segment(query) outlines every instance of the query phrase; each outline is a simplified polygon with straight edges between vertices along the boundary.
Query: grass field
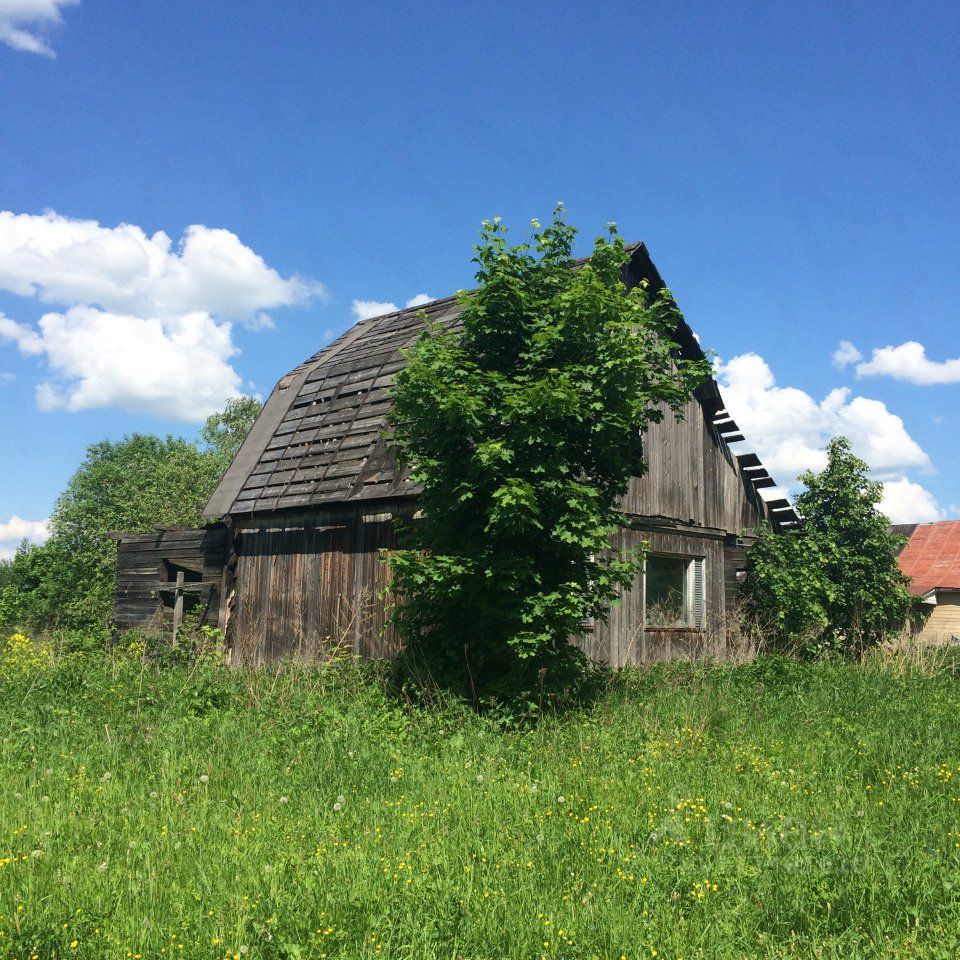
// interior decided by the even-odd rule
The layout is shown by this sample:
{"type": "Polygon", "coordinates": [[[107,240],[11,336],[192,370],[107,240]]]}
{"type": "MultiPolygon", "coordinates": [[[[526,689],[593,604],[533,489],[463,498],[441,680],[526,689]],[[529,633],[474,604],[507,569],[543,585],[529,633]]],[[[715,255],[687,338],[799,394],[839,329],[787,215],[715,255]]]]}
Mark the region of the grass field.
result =
{"type": "Polygon", "coordinates": [[[623,675],[595,708],[514,730],[462,710],[416,711],[385,695],[370,668],[286,669],[253,675],[216,668],[148,670],[135,658],[47,661],[43,653],[25,667],[7,666],[0,721],[0,958],[411,958],[531,958],[956,957],[960,952],[960,683],[951,673],[761,659],[738,668],[665,667],[623,675]]]}

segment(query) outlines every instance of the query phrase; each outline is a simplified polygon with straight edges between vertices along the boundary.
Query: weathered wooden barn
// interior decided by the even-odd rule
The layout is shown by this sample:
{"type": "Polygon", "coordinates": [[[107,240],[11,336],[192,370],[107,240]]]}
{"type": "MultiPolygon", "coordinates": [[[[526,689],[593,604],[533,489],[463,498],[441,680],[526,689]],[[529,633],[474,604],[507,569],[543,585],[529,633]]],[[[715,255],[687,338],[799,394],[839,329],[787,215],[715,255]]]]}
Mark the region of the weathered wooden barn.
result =
{"type": "MultiPolygon", "coordinates": [[[[236,659],[257,663],[295,654],[311,654],[333,644],[347,644],[359,655],[388,656],[397,650],[397,640],[384,626],[383,604],[376,599],[389,580],[389,565],[379,558],[394,545],[394,519],[413,516],[419,491],[392,457],[384,432],[390,389],[404,361],[400,351],[415,340],[427,320],[457,328],[461,308],[455,296],[362,321],[280,380],[257,421],[207,505],[203,517],[230,527],[219,587],[219,618],[236,659]]],[[[590,655],[615,665],[723,649],[726,622],[752,530],[767,522],[778,528],[797,521],[787,500],[764,501],[758,490],[775,485],[755,454],[735,455],[729,445],[744,439],[726,411],[717,384],[710,379],[688,402],[682,422],[670,417],[649,429],[645,442],[649,473],[631,483],[623,505],[631,520],[617,538],[623,546],[646,540],[650,552],[646,571],[605,623],[592,624],[582,643],[590,655]]],[[[645,280],[654,291],[665,286],[642,244],[634,244],[623,277],[629,288],[645,280]]],[[[685,322],[676,337],[686,356],[703,357],[700,345],[685,322]]]]}

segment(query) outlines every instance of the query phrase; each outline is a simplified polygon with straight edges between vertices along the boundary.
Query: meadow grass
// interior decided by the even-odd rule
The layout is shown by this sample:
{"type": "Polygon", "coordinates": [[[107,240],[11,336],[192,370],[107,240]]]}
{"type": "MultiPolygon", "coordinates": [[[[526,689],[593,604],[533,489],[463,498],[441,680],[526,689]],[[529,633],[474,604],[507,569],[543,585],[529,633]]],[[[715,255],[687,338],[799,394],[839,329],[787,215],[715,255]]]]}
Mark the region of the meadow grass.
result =
{"type": "Polygon", "coordinates": [[[372,667],[346,663],[324,668],[282,667],[254,674],[209,666],[157,669],[132,658],[40,657],[4,673],[0,749],[0,958],[233,958],[537,958],[956,957],[960,952],[960,682],[952,673],[831,663],[804,665],[766,657],[736,668],[669,665],[622,674],[595,706],[517,729],[457,707],[419,710],[390,697],[372,667]]]}

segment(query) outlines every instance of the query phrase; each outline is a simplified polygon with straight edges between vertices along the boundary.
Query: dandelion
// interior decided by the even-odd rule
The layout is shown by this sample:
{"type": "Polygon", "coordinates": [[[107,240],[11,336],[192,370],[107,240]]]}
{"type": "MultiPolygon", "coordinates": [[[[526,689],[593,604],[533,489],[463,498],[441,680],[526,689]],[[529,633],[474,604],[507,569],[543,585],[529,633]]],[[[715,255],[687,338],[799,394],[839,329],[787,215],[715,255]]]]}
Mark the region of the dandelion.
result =
{"type": "Polygon", "coordinates": [[[244,955],[248,953],[248,949],[249,949],[247,945],[241,945],[239,948],[239,952],[244,955]]]}
{"type": "Polygon", "coordinates": [[[337,803],[341,804],[345,803],[345,797],[343,794],[339,794],[336,799],[337,803]]]}
{"type": "Polygon", "coordinates": [[[288,801],[288,797],[286,796],[283,796],[279,797],[279,803],[282,804],[286,804],[288,801]]]}
{"type": "Polygon", "coordinates": [[[335,802],[333,805],[333,810],[339,812],[342,808],[342,804],[339,802],[335,802]]]}
{"type": "Polygon", "coordinates": [[[113,774],[109,771],[106,771],[100,778],[101,782],[105,782],[110,780],[113,774]]]}
{"type": "Polygon", "coordinates": [[[151,791],[149,795],[151,799],[157,799],[158,797],[158,793],[155,789],[154,791],[151,791]]]}
{"type": "Polygon", "coordinates": [[[102,873],[106,871],[108,867],[108,863],[109,862],[105,861],[101,863],[96,868],[98,872],[102,873]]]}
{"type": "Polygon", "coordinates": [[[558,797],[558,803],[562,804],[566,802],[566,798],[562,795],[558,797]]]}
{"type": "Polygon", "coordinates": [[[209,776],[206,774],[204,774],[199,777],[199,781],[204,784],[208,783],[209,781],[209,776]]]}

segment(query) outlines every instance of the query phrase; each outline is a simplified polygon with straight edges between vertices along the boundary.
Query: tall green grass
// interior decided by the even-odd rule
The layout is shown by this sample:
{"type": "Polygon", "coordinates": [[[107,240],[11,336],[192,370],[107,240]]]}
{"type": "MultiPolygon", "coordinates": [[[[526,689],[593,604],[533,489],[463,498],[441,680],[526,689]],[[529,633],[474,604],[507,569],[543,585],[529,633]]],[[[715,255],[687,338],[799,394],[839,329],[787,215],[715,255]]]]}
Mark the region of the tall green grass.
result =
{"type": "Polygon", "coordinates": [[[254,675],[215,667],[150,669],[134,658],[41,661],[4,675],[0,729],[0,958],[234,958],[534,958],[955,957],[960,953],[960,683],[949,671],[890,670],[833,663],[808,666],[767,658],[734,669],[670,666],[624,674],[596,706],[518,730],[454,707],[423,712],[389,697],[371,668],[347,663],[324,669],[284,667],[254,675]]]}

